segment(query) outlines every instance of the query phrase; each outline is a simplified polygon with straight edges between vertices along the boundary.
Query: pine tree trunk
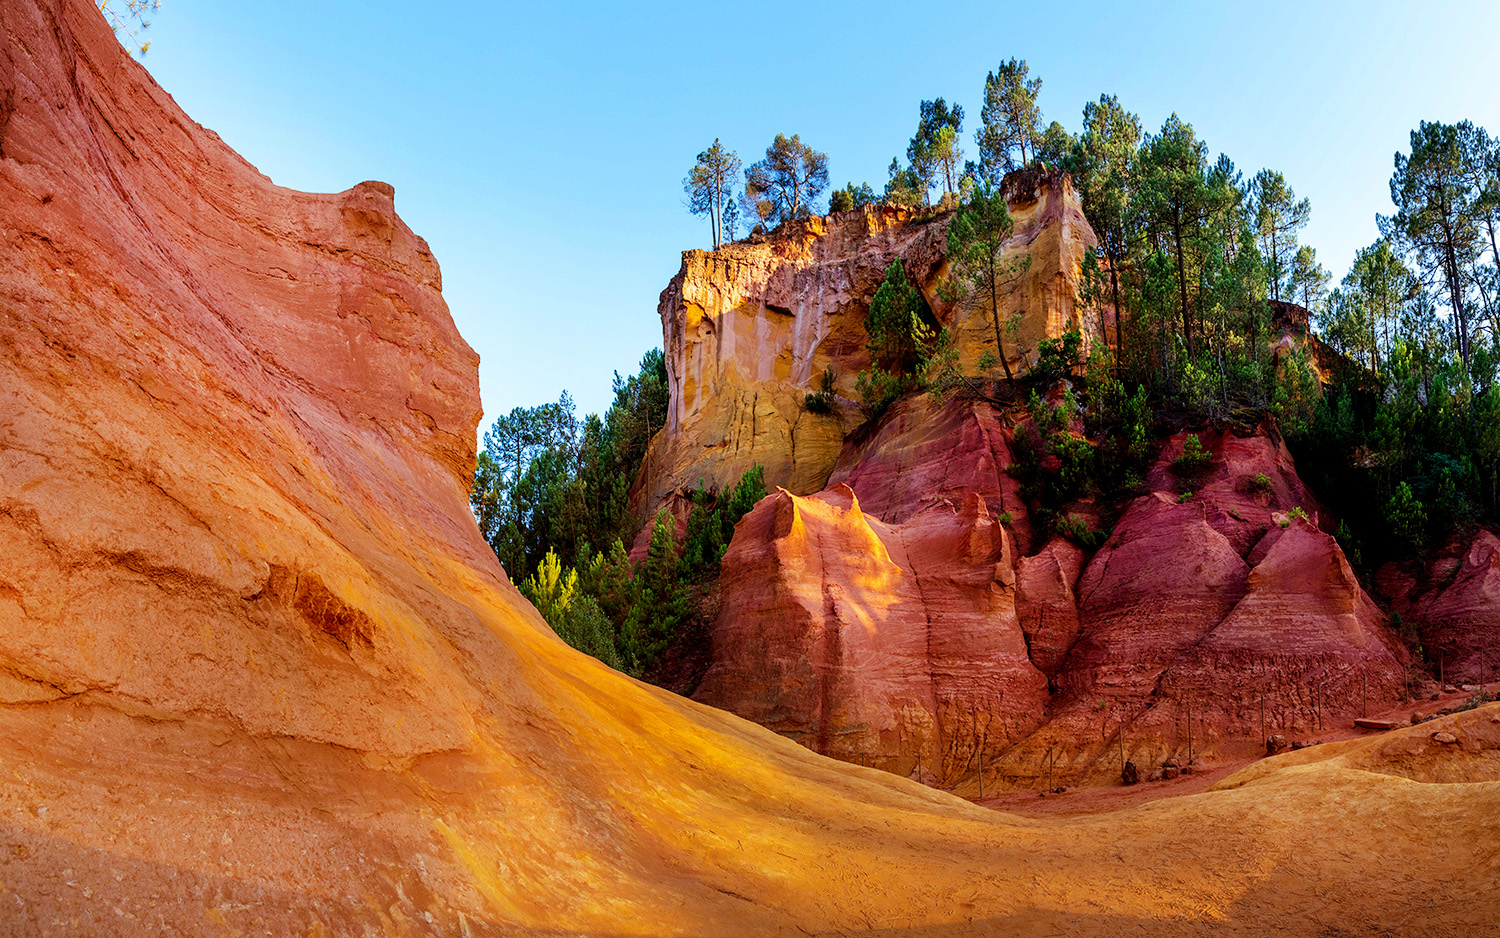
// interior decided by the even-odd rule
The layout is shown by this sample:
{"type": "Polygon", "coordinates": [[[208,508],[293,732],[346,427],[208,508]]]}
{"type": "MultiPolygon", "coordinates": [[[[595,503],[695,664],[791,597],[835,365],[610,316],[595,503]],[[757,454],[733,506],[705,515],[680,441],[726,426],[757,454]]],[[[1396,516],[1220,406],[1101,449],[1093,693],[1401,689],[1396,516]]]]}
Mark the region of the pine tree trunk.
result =
{"type": "Polygon", "coordinates": [[[1188,295],[1185,274],[1185,262],[1182,241],[1181,223],[1180,218],[1174,220],[1173,229],[1178,267],[1184,340],[1188,354],[1191,358],[1195,351],[1188,308],[1188,295]]]}
{"type": "Polygon", "coordinates": [[[1116,340],[1116,374],[1123,374],[1124,349],[1122,334],[1122,310],[1120,305],[1117,264],[1117,260],[1111,259],[1110,263],[1112,292],[1114,305],[1116,340]]]}

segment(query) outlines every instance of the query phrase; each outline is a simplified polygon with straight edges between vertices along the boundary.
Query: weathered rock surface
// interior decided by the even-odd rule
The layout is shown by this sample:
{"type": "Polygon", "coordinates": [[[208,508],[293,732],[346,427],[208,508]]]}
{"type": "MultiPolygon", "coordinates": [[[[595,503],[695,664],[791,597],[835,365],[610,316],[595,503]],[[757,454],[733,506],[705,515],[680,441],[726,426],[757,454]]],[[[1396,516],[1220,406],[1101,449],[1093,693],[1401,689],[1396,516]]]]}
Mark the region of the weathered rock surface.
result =
{"type": "Polygon", "coordinates": [[[933,504],[900,524],[888,525],[864,513],[851,487],[841,483],[815,496],[801,498],[782,490],[763,500],[741,521],[723,564],[721,590],[728,597],[712,634],[713,663],[694,697],[732,710],[823,753],[909,775],[919,760],[941,780],[961,774],[983,737],[996,752],[1020,740],[1039,723],[1046,699],[1046,679],[1031,665],[1015,615],[1013,562],[1007,535],[976,493],[957,503],[933,504]]]}
{"type": "Polygon", "coordinates": [[[1053,538],[1036,555],[1019,558],[1017,565],[1017,609],[1019,622],[1026,636],[1031,660],[1044,673],[1054,677],[1060,670],[1078,636],[1080,623],[1077,606],[1077,585],[1086,556],[1084,550],[1064,538],[1053,538]]]}
{"type": "MultiPolygon", "coordinates": [[[[682,269],[662,293],[659,305],[670,384],[669,423],[653,442],[633,497],[644,514],[702,482],[712,487],[731,485],[757,462],[765,468],[766,482],[803,496],[823,488],[834,468],[846,434],[864,420],[856,404],[855,376],[869,364],[863,318],[890,262],[901,259],[908,277],[924,291],[940,324],[952,328],[961,360],[972,365],[995,346],[991,311],[945,305],[935,290],[946,272],[947,213],[915,220],[907,210],[873,207],[797,222],[767,238],[734,243],[714,252],[684,251],[682,269]],[[840,398],[833,414],[809,413],[805,400],[831,366],[840,398]]],[[[1089,344],[1099,339],[1101,312],[1075,308],[1079,273],[1085,250],[1097,244],[1068,176],[1030,171],[1012,174],[1004,185],[1016,229],[1005,249],[1007,257],[1031,256],[1030,268],[1003,295],[1002,319],[1020,316],[1015,340],[1007,340],[1007,356],[1018,371],[1034,361],[1039,341],[1078,328],[1089,344]]]]}
{"type": "Polygon", "coordinates": [[[899,523],[932,505],[957,501],[972,493],[980,496],[993,516],[1011,514],[1011,528],[1020,532],[1023,551],[1029,542],[1026,509],[1016,481],[1004,471],[1012,460],[1010,432],[992,407],[977,401],[952,400],[938,407],[924,396],[899,401],[866,438],[850,440],[843,448],[828,484],[847,483],[860,498],[863,510],[889,523],[899,523]]]}
{"type": "Polygon", "coordinates": [[[1414,622],[1429,659],[1440,662],[1447,679],[1476,682],[1500,680],[1500,537],[1482,528],[1468,541],[1456,541],[1437,553],[1425,566],[1412,564],[1386,564],[1377,577],[1377,589],[1397,611],[1414,622]]]}
{"type": "Polygon", "coordinates": [[[1251,436],[1199,434],[1213,460],[1205,470],[1185,477],[1173,468],[1186,436],[1170,439],[1146,479],[1153,492],[1130,502],[1103,548],[1090,558],[1077,586],[1078,638],[1057,671],[1053,718],[1045,729],[1000,760],[1001,777],[1025,782],[1036,775],[1047,748],[1083,778],[1101,780],[1120,772],[1122,756],[1150,762],[1174,752],[1199,758],[1261,745],[1263,732],[1310,733],[1329,723],[1393,704],[1403,685],[1407,655],[1359,584],[1335,540],[1315,526],[1321,510],[1300,481],[1284,445],[1263,431],[1251,436]],[[1194,493],[1180,502],[1178,491],[1194,493]]]}
{"type": "Polygon", "coordinates": [[[848,444],[829,490],[804,500],[784,492],[764,502],[739,528],[723,564],[723,604],[712,634],[712,663],[698,696],[841,759],[908,768],[919,754],[944,785],[976,785],[978,738],[985,737],[987,784],[1033,785],[1042,774],[1088,782],[1118,775],[1123,754],[1140,762],[1262,748],[1264,733],[1314,732],[1330,721],[1391,705],[1403,685],[1406,656],[1331,536],[1315,527],[1320,507],[1302,485],[1284,445],[1267,430],[1247,437],[1203,433],[1209,466],[1185,476],[1173,467],[1186,435],[1168,440],[1145,482],[1153,491],[1129,502],[1105,545],[1091,557],[1066,539],[1054,538],[1026,557],[1007,541],[990,571],[988,553],[955,554],[954,545],[972,543],[972,531],[952,519],[1022,515],[1019,493],[1007,473],[1011,434],[987,402],[905,400],[868,436],[848,444]],[[903,706],[931,728],[891,730],[903,706]],[[995,667],[984,680],[945,683],[953,674],[982,674],[987,657],[995,667]],[[773,505],[800,521],[772,525],[773,505]],[[987,715],[982,721],[946,720],[946,713],[987,715]],[[1004,640],[992,649],[981,639],[994,633],[1004,640]]]}
{"type": "MultiPolygon", "coordinates": [[[[1386,766],[1384,751],[1356,750],[1323,766],[1311,749],[1293,773],[1269,765],[1234,791],[1060,823],[1012,819],[882,773],[819,758],[756,726],[625,679],[562,645],[510,587],[469,517],[464,496],[478,414],[474,360],[442,308],[435,264],[393,213],[387,186],[314,197],[276,188],[184,115],[121,48],[85,0],[8,0],[0,6],[0,635],[0,930],[5,935],[790,935],[849,932],[887,921],[931,935],[1041,935],[1073,930],[1202,934],[1203,920],[1219,931],[1319,936],[1352,922],[1400,926],[1420,904],[1429,932],[1475,934],[1494,921],[1491,837],[1500,807],[1494,784],[1424,785],[1344,765],[1386,766]],[[1394,847],[1409,864],[1398,877],[1380,862],[1394,847]]],[[[1457,758],[1473,782],[1487,739],[1450,720],[1458,744],[1401,755],[1403,772],[1457,758]]]]}

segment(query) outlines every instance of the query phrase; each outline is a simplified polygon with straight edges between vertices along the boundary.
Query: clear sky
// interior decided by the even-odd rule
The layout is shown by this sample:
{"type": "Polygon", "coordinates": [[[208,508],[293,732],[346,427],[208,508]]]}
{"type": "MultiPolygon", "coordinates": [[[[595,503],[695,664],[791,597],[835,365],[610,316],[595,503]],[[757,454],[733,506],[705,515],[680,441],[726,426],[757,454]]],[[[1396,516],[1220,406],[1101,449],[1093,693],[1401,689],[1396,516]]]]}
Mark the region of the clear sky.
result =
{"type": "Polygon", "coordinates": [[[398,212],[430,243],[444,271],[445,293],[461,332],[480,354],[485,423],[513,406],[546,402],[568,388],[583,411],[608,406],[612,371],[633,372],[643,351],[662,342],[656,299],[679,265],[680,250],[708,245],[707,223],[685,212],[681,182],[696,154],[717,137],[751,163],[778,132],[795,133],[827,154],[834,183],[867,181],[881,189],[891,156],[904,153],[921,99],[941,96],[964,105],[967,154],[986,72],[1012,56],[1025,59],[1042,80],[1043,115],[1077,131],[1084,102],[1112,92],[1152,130],[1174,111],[1193,124],[1213,153],[1226,152],[1248,176],[1264,166],[1279,169],[1314,209],[1303,239],[1339,279],[1356,249],[1376,239],[1374,213],[1388,211],[1392,158],[1420,119],[1470,119],[1500,133],[1500,5],[1492,2],[1026,3],[996,2],[925,4],[782,2],[724,3],[399,3],[382,0],[265,0],[252,6],[218,0],[166,0],[151,29],[150,70],[191,116],[218,133],[279,185],[334,192],[370,178],[394,184],[398,212]]]}

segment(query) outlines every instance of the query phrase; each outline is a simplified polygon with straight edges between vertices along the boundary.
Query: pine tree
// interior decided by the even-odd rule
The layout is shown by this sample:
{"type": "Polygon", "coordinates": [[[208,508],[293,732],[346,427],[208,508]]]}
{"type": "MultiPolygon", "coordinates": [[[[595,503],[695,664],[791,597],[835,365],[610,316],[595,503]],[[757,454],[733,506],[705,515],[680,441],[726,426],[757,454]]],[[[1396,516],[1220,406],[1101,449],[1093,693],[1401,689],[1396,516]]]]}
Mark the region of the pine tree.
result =
{"type": "Polygon", "coordinates": [[[1084,130],[1073,150],[1073,171],[1084,213],[1099,240],[1099,253],[1107,261],[1111,295],[1116,317],[1116,361],[1124,362],[1123,313],[1120,278],[1136,233],[1136,215],[1131,205],[1137,153],[1141,137],[1141,127],[1138,117],[1124,110],[1115,96],[1101,95],[1099,101],[1086,103],[1083,114],[1084,130]]]}
{"type": "Polygon", "coordinates": [[[763,160],[755,162],[745,170],[745,200],[748,208],[767,225],[772,226],[810,214],[813,202],[828,187],[827,156],[802,143],[797,135],[789,137],[777,133],[763,160]]]}
{"type": "Polygon", "coordinates": [[[676,524],[669,512],[663,509],[654,522],[646,559],[637,571],[633,583],[635,597],[621,630],[621,645],[628,665],[637,675],[656,665],[687,616],[687,592],[681,579],[676,524]]]}
{"type": "Polygon", "coordinates": [[[1475,215],[1479,209],[1479,195],[1465,166],[1465,155],[1458,126],[1424,121],[1410,134],[1411,154],[1397,153],[1389,190],[1397,211],[1392,216],[1377,216],[1381,232],[1400,252],[1412,255],[1427,281],[1441,285],[1451,310],[1457,350],[1467,369],[1471,356],[1471,333],[1465,273],[1477,254],[1478,234],[1475,215]]]}
{"type": "Polygon", "coordinates": [[[1140,183],[1139,202],[1146,224],[1160,234],[1175,264],[1182,334],[1190,358],[1196,353],[1196,344],[1189,301],[1188,254],[1195,250],[1214,208],[1214,191],[1208,184],[1206,148],[1189,125],[1173,114],[1167,120],[1159,133],[1148,137],[1140,152],[1140,183]]]}
{"type": "Polygon", "coordinates": [[[1042,79],[1029,79],[1029,70],[1025,61],[1012,58],[986,77],[981,125],[976,132],[976,141],[979,147],[980,166],[992,183],[998,184],[1006,172],[1028,165],[1035,152],[1041,115],[1037,102],[1042,79]]]}
{"type": "Polygon", "coordinates": [[[706,214],[709,218],[713,247],[716,251],[722,244],[726,228],[726,212],[733,202],[734,181],[741,168],[741,161],[733,151],[723,147],[717,137],[712,146],[699,154],[683,185],[688,198],[688,206],[691,214],[706,214]]]}
{"type": "Polygon", "coordinates": [[[1000,190],[986,180],[977,184],[964,204],[955,214],[948,231],[948,252],[951,274],[944,293],[954,301],[968,301],[978,308],[988,307],[994,326],[997,356],[1009,380],[1013,378],[1003,337],[1010,325],[1001,321],[1000,308],[1005,290],[1029,269],[1030,255],[1021,260],[1009,260],[1004,257],[1004,247],[1015,229],[1005,199],[1000,190]]]}
{"type": "Polygon", "coordinates": [[[1282,289],[1297,251],[1297,232],[1306,225],[1310,217],[1310,201],[1306,198],[1298,200],[1282,173],[1266,169],[1257,174],[1250,183],[1249,192],[1256,231],[1260,242],[1261,252],[1267,263],[1271,296],[1277,300],[1282,300],[1282,289]]]}
{"type": "Polygon", "coordinates": [[[926,303],[920,292],[907,279],[899,257],[889,265],[884,278],[873,297],[866,316],[866,329],[872,366],[897,375],[912,375],[919,367],[924,342],[931,339],[931,330],[925,321],[926,303]]]}
{"type": "Polygon", "coordinates": [[[1331,274],[1317,260],[1315,248],[1303,245],[1299,248],[1292,261],[1289,278],[1291,298],[1310,311],[1314,311],[1326,293],[1331,274]]]}
{"type": "Polygon", "coordinates": [[[927,202],[929,189],[940,177],[945,193],[955,192],[958,181],[958,170],[962,160],[962,152],[957,140],[962,128],[963,110],[958,104],[950,108],[942,97],[935,100],[921,102],[918,130],[909,143],[907,154],[913,173],[918,177],[923,203],[927,202]]]}

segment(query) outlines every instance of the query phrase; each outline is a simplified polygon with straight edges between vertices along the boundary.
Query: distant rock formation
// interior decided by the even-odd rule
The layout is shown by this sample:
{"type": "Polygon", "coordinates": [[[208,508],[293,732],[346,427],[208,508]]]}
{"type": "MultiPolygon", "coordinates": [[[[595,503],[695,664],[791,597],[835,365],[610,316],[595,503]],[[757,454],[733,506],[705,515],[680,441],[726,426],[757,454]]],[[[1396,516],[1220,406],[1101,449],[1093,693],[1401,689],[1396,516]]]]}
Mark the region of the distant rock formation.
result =
{"type": "MultiPolygon", "coordinates": [[[[936,291],[946,273],[947,229],[951,212],[918,217],[904,209],[869,205],[853,211],[795,221],[770,236],[729,244],[717,251],[684,251],[682,269],[662,293],[659,306],[670,385],[668,424],[653,442],[634,492],[636,505],[645,515],[701,483],[721,489],[757,463],[765,467],[766,483],[802,496],[822,489],[834,468],[845,436],[865,419],[855,402],[855,376],[869,364],[863,318],[890,262],[900,259],[908,277],[923,291],[940,325],[952,328],[961,360],[971,367],[995,347],[989,311],[946,305],[936,291]],[[832,367],[839,399],[831,414],[809,412],[804,398],[818,386],[825,369],[832,367]]],[[[1079,274],[1085,250],[1097,244],[1068,175],[1030,170],[1009,175],[1004,186],[1016,230],[1005,248],[1007,257],[1031,256],[1031,265],[1004,298],[1002,318],[1020,317],[1015,338],[1006,345],[1012,366],[1021,372],[1034,360],[1040,340],[1078,329],[1087,344],[1099,340],[1101,312],[1076,308],[1079,274]]]]}
{"type": "Polygon", "coordinates": [[[909,774],[919,759],[945,785],[975,785],[982,741],[988,785],[1033,785],[1043,770],[1075,781],[1118,777],[1120,753],[1148,763],[1263,746],[1261,712],[1267,731],[1313,732],[1337,716],[1390,706],[1403,685],[1407,654],[1357,580],[1333,537],[1317,529],[1318,504],[1301,484],[1285,446],[1264,432],[1249,436],[1202,434],[1213,461],[1185,501],[1171,467],[1185,437],[1169,441],[1145,482],[1152,491],[1129,502],[1106,544],[1091,557],[1069,541],[1053,537],[1029,557],[1016,547],[1046,534],[1030,530],[1014,481],[1006,474],[1011,436],[988,403],[907,399],[868,437],[847,447],[831,488],[805,499],[784,491],[763,501],[739,526],[723,565],[722,607],[711,635],[712,663],[695,697],[744,715],[824,753],[909,774]]]}

